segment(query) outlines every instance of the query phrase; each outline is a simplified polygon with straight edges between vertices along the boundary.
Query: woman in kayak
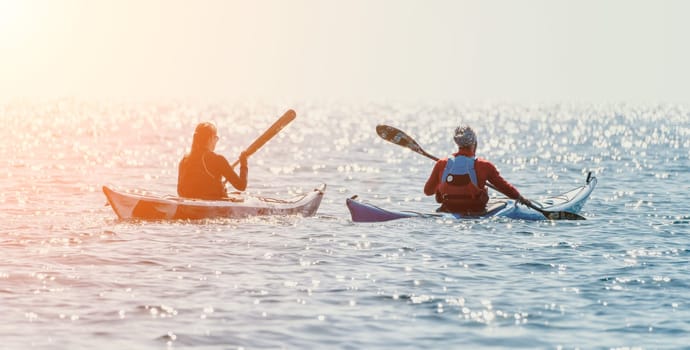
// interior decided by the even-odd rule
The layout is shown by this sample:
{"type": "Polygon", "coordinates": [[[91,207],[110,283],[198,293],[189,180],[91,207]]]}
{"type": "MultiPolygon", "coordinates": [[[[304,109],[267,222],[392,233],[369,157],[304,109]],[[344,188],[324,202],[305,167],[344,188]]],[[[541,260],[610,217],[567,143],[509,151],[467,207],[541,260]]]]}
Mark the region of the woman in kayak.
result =
{"type": "Polygon", "coordinates": [[[209,122],[201,122],[195,129],[191,151],[183,157],[179,165],[177,193],[182,197],[214,200],[226,198],[227,194],[223,178],[238,190],[242,191],[246,189],[248,172],[247,157],[243,151],[239,158],[240,164],[240,175],[238,176],[225,157],[214,152],[218,139],[216,126],[209,122]]]}
{"type": "Polygon", "coordinates": [[[481,212],[485,210],[489,197],[486,182],[491,183],[497,190],[512,199],[524,204],[528,202],[513,185],[503,179],[496,167],[489,161],[475,156],[477,141],[474,131],[468,126],[461,126],[455,129],[454,141],[459,147],[459,151],[448,158],[437,161],[430,176],[425,185],[424,190],[425,195],[436,195],[436,201],[442,204],[438,211],[451,212],[481,212]]]}

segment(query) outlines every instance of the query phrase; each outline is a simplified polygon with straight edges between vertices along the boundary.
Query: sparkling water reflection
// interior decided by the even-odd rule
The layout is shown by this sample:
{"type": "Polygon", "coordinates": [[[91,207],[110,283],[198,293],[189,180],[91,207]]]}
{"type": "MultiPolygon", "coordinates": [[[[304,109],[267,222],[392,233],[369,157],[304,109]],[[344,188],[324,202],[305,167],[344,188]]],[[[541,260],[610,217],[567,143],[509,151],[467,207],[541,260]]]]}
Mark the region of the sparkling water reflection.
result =
{"type": "Polygon", "coordinates": [[[427,106],[304,104],[296,106],[90,103],[64,100],[47,102],[23,101],[0,105],[0,137],[0,246],[4,257],[0,275],[3,310],[0,331],[5,348],[138,348],[165,347],[216,348],[496,348],[680,348],[686,346],[683,335],[690,331],[690,300],[687,279],[690,249],[687,195],[689,188],[690,114],[680,106],[427,106]],[[461,122],[474,126],[480,138],[479,154],[493,161],[526,196],[535,198],[579,185],[588,171],[594,171],[600,184],[585,207],[586,222],[554,222],[413,220],[364,225],[351,223],[343,201],[354,194],[394,209],[434,210],[435,204],[420,192],[432,165],[428,159],[378,139],[373,127],[379,123],[391,124],[414,136],[429,153],[442,157],[452,151],[451,130],[461,122]],[[213,119],[220,129],[219,151],[232,159],[288,107],[299,112],[296,120],[250,159],[250,192],[287,197],[325,181],[330,187],[317,217],[142,223],[117,221],[99,189],[104,183],[167,194],[175,192],[177,162],[188,147],[194,125],[201,119],[213,119]]]}

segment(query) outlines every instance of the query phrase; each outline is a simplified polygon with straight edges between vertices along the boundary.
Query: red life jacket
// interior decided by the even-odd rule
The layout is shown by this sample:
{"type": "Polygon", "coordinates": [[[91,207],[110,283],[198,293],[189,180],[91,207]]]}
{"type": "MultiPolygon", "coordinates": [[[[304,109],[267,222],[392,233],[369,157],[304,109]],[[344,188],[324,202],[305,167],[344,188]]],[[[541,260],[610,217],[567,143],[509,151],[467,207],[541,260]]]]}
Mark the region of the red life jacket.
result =
{"type": "Polygon", "coordinates": [[[487,189],[480,189],[478,183],[475,167],[476,158],[460,155],[448,157],[446,166],[442,174],[436,196],[437,202],[442,203],[440,211],[455,212],[476,212],[483,211],[489,198],[487,189]]]}

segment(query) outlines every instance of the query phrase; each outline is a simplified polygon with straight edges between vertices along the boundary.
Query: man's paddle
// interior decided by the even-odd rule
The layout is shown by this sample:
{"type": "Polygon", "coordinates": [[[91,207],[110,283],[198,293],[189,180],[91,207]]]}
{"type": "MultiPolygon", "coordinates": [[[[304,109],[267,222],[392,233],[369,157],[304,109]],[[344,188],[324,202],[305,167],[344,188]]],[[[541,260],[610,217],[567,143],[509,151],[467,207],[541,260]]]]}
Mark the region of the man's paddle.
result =
{"type": "MultiPolygon", "coordinates": [[[[411,137],[402,131],[394,127],[386,125],[377,125],[376,131],[379,136],[385,140],[400,146],[405,147],[417,153],[427,157],[437,162],[439,159],[423,150],[421,146],[411,137]]],[[[586,220],[583,216],[577,214],[564,211],[547,211],[540,208],[529,201],[525,205],[539,212],[550,220],[586,220]]],[[[493,185],[487,183],[486,185],[499,192],[493,185]]]]}
{"type": "Polygon", "coordinates": [[[414,139],[402,131],[394,127],[385,125],[376,125],[376,131],[379,136],[385,140],[403,147],[405,147],[413,151],[429,158],[437,162],[439,159],[423,150],[417,143],[414,139]]]}
{"type": "MultiPolygon", "coordinates": [[[[291,109],[287,111],[272,125],[261,135],[244,151],[247,157],[251,156],[253,154],[267,142],[276,135],[276,134],[293,120],[296,118],[296,114],[294,110],[291,109]]],[[[233,169],[239,163],[239,159],[232,164],[233,169]]]]}

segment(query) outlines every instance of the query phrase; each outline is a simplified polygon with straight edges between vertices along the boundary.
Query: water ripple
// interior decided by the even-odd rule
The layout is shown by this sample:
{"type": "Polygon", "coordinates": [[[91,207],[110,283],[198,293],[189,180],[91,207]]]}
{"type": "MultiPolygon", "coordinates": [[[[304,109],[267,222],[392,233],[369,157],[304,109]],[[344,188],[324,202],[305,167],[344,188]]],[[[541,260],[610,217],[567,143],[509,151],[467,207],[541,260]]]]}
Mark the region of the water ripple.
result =
{"type": "Polygon", "coordinates": [[[685,346],[681,335],[690,331],[687,272],[689,208],[687,204],[690,127],[689,111],[682,106],[572,105],[527,106],[505,105],[460,106],[444,105],[355,105],[307,103],[295,105],[299,118],[250,158],[250,193],[286,197],[325,182],[330,186],[317,216],[208,220],[152,223],[118,221],[106,203],[99,186],[106,184],[164,194],[175,193],[177,163],[189,145],[195,123],[212,118],[220,129],[219,151],[233,159],[287,107],[262,104],[228,105],[92,103],[62,100],[42,103],[15,102],[1,106],[0,181],[0,241],[4,262],[0,269],[0,292],[3,296],[3,346],[10,348],[91,348],[102,343],[114,348],[182,347],[191,348],[677,348],[685,346]],[[459,123],[470,123],[480,136],[479,155],[494,162],[504,176],[532,199],[577,187],[591,170],[600,182],[584,209],[586,223],[526,222],[502,220],[445,221],[424,219],[361,225],[351,222],[343,200],[356,194],[384,207],[432,212],[437,204],[420,193],[433,163],[424,157],[381,140],[374,132],[376,124],[391,124],[414,136],[429,153],[443,157],[453,150],[452,131],[459,123]]]}

